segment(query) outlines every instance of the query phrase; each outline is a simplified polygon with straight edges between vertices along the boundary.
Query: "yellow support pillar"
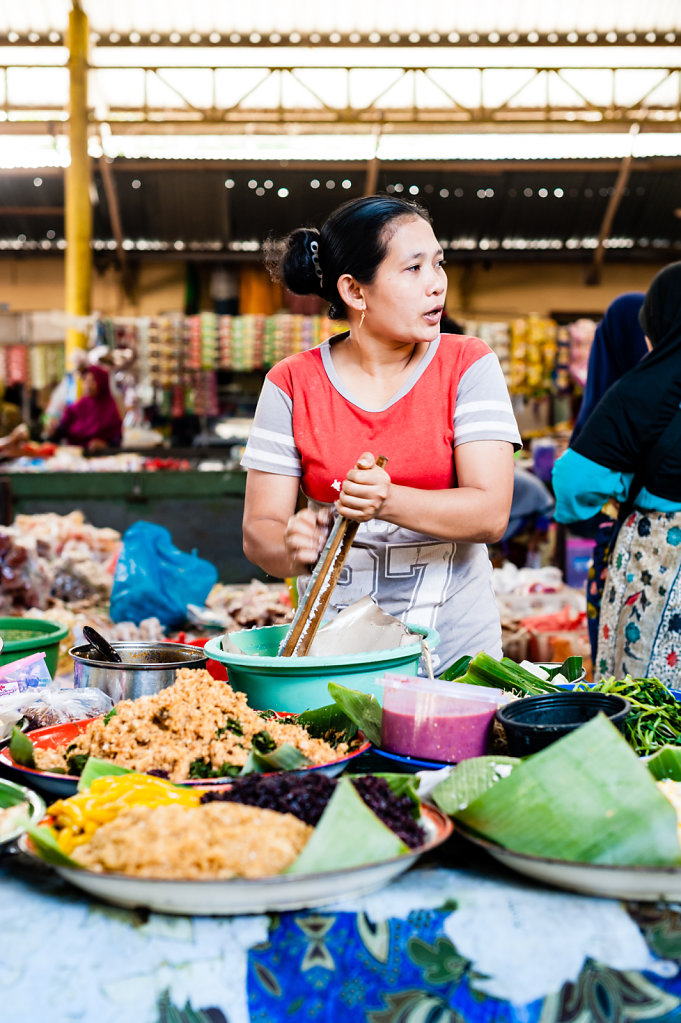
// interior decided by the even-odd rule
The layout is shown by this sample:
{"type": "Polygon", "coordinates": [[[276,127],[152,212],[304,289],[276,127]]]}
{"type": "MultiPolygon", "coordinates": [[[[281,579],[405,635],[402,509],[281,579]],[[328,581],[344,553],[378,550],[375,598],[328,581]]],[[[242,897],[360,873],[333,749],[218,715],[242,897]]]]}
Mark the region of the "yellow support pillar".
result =
{"type": "MultiPolygon", "coordinates": [[[[74,1],[69,17],[69,121],[70,163],[65,174],[65,228],[66,242],[65,265],[65,305],[67,315],[71,317],[88,316],[91,310],[92,257],[91,252],[92,218],[90,199],[90,169],[88,149],[87,81],[88,69],[88,20],[78,1],[74,1]]],[[[66,352],[67,367],[74,349],[87,347],[87,333],[75,327],[67,327],[66,352]]]]}

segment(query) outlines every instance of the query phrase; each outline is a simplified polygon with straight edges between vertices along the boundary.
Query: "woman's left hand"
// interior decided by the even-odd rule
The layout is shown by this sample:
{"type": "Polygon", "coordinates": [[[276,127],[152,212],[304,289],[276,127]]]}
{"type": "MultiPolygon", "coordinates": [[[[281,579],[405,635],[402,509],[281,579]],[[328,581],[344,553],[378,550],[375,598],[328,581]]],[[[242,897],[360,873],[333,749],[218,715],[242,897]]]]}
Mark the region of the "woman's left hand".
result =
{"type": "Polygon", "coordinates": [[[385,469],[379,467],[373,454],[365,451],[360,457],[355,467],[349,471],[341,489],[339,498],[335,506],[339,514],[358,522],[365,522],[377,517],[380,513],[389,495],[392,480],[385,469]]]}

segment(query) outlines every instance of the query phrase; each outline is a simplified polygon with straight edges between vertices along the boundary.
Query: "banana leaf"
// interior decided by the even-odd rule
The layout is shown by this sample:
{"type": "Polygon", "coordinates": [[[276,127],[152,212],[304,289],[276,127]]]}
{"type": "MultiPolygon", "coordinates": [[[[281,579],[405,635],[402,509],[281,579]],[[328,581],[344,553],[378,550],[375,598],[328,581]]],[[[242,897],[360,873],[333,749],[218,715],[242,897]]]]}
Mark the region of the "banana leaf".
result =
{"type": "Polygon", "coordinates": [[[548,675],[549,680],[553,681],[555,677],[559,675],[570,683],[576,682],[581,676],[583,669],[583,659],[579,656],[573,655],[566,659],[563,664],[553,668],[545,668],[548,675]]]}
{"type": "Polygon", "coordinates": [[[405,843],[384,824],[367,805],[358,793],[348,777],[339,781],[308,843],[294,862],[287,869],[286,873],[317,873],[352,868],[397,857],[409,851],[405,843]]]}
{"type": "Polygon", "coordinates": [[[291,771],[310,765],[311,761],[307,758],[297,749],[288,743],[285,743],[269,753],[258,752],[254,747],[249,752],[246,762],[239,773],[243,775],[254,773],[267,773],[273,771],[291,771]]]}
{"type": "Polygon", "coordinates": [[[127,767],[99,758],[90,756],[87,760],[79,779],[77,787],[78,792],[89,788],[94,780],[101,777],[127,774],[133,772],[127,767]]]}
{"type": "Polygon", "coordinates": [[[653,777],[612,723],[601,714],[514,768],[508,777],[496,783],[453,816],[474,831],[508,849],[535,856],[580,862],[615,865],[676,866],[681,864],[676,814],[671,804],[657,788],[653,777]]]}
{"type": "Polygon", "coordinates": [[[18,786],[11,782],[6,782],[0,779],[0,809],[6,809],[27,802],[26,793],[18,786]]]}
{"type": "Polygon", "coordinates": [[[344,713],[365,735],[369,742],[376,746],[381,746],[382,708],[375,695],[358,691],[330,681],[328,687],[329,694],[344,713]]]}
{"type": "Polygon", "coordinates": [[[338,704],[334,703],[320,708],[305,711],[296,717],[296,723],[303,727],[314,738],[324,739],[334,748],[344,742],[348,743],[357,736],[358,726],[343,711],[338,704]]]}
{"type": "Polygon", "coordinates": [[[77,869],[83,869],[81,864],[72,859],[60,849],[53,829],[49,825],[29,826],[26,832],[33,843],[40,858],[54,866],[62,866],[77,869]]]}
{"type": "Polygon", "coordinates": [[[13,726],[10,740],[9,751],[14,761],[22,766],[35,769],[34,748],[32,741],[21,731],[13,726]]]}
{"type": "Polygon", "coordinates": [[[446,681],[459,679],[466,673],[472,659],[472,655],[464,655],[452,664],[439,678],[446,681]]]}
{"type": "Polygon", "coordinates": [[[653,755],[647,762],[646,766],[656,780],[670,779],[676,781],[681,781],[681,749],[678,747],[664,746],[653,755]]]}
{"type": "Polygon", "coordinates": [[[492,786],[510,774],[510,772],[523,761],[517,758],[490,755],[463,760],[451,771],[449,775],[432,790],[431,795],[432,799],[443,812],[453,816],[459,813],[492,786]]]}

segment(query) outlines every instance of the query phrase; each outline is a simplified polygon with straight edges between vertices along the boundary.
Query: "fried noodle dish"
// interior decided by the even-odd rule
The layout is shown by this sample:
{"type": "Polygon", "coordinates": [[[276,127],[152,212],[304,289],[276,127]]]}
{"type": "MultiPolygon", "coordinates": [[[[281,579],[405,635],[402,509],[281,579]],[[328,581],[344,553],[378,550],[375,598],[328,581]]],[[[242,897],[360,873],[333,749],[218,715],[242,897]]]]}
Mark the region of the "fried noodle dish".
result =
{"type": "Polygon", "coordinates": [[[119,702],[108,714],[89,723],[84,732],[68,744],[49,749],[36,747],[34,751],[35,765],[40,770],[79,775],[87,758],[91,756],[114,762],[137,772],[152,773],[176,782],[197,778],[223,777],[237,774],[246,763],[251,749],[266,753],[286,744],[293,746],[314,765],[329,763],[349,753],[351,748],[346,741],[334,746],[324,739],[311,737],[305,729],[297,724],[259,713],[248,706],[245,694],[233,690],[226,682],[215,680],[207,670],[184,669],[177,670],[175,683],[154,695],[119,702]]]}

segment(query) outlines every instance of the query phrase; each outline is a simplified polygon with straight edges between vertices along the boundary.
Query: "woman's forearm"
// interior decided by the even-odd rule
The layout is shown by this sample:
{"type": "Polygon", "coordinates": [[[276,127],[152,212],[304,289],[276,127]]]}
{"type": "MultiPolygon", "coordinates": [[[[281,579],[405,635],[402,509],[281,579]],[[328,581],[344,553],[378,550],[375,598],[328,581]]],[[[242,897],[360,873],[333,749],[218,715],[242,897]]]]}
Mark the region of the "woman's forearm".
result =
{"type": "Polygon", "coordinates": [[[392,484],[388,496],[378,517],[402,527],[441,539],[462,542],[492,543],[499,540],[507,527],[512,495],[466,486],[450,490],[421,490],[392,484]]]}
{"type": "Polygon", "coordinates": [[[296,575],[305,570],[303,566],[294,562],[288,553],[284,538],[285,524],[277,520],[264,518],[260,518],[248,521],[244,520],[243,531],[243,547],[245,556],[269,575],[282,579],[296,575]]]}

